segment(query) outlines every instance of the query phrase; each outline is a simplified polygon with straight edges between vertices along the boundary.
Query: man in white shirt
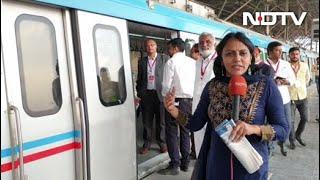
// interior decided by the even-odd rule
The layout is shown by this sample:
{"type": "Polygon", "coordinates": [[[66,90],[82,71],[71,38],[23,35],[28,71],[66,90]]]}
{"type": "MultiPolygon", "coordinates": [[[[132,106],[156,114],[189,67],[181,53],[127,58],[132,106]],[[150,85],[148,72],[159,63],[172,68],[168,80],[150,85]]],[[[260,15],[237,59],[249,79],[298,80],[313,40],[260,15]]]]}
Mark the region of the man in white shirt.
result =
{"type": "MultiPolygon", "coordinates": [[[[196,62],[196,71],[194,89],[193,95],[192,110],[193,114],[196,109],[198,104],[203,90],[205,86],[214,76],[213,67],[215,58],[217,57],[217,54],[215,50],[215,38],[212,34],[205,32],[203,32],[199,37],[199,51],[201,55],[201,59],[200,60],[196,62]]],[[[201,130],[194,132],[194,140],[195,146],[196,156],[198,156],[201,146],[206,126],[201,129],[201,130]]]]}
{"type": "MultiPolygon", "coordinates": [[[[174,88],[176,96],[176,106],[179,106],[180,110],[185,112],[191,114],[192,108],[192,101],[194,85],[195,75],[195,62],[192,58],[188,57],[184,54],[185,45],[184,41],[180,38],[175,38],[168,42],[168,53],[171,58],[167,62],[165,65],[164,70],[162,85],[162,93],[163,97],[170,91],[174,88]]],[[[179,125],[175,119],[166,111],[166,139],[168,150],[169,155],[171,160],[168,168],[160,171],[161,174],[170,175],[175,175],[179,174],[179,166],[182,171],[188,171],[188,168],[190,160],[190,141],[189,130],[184,127],[179,125]],[[182,158],[180,164],[179,145],[182,158]],[[177,135],[180,131],[180,136],[177,135]],[[178,138],[180,137],[180,144],[178,138]]]]}
{"type": "MultiPolygon", "coordinates": [[[[291,124],[292,120],[291,115],[291,101],[289,92],[288,87],[294,84],[295,80],[295,76],[290,64],[290,63],[281,59],[282,51],[282,44],[276,41],[269,43],[267,49],[269,58],[268,58],[267,62],[273,69],[275,73],[275,74],[274,78],[279,90],[282,97],[285,112],[286,118],[290,128],[291,128],[291,124]]],[[[278,143],[281,149],[281,151],[282,155],[286,156],[287,154],[286,150],[284,148],[284,142],[278,142],[278,143]]],[[[290,136],[288,141],[293,142],[294,138],[290,136]]]]}

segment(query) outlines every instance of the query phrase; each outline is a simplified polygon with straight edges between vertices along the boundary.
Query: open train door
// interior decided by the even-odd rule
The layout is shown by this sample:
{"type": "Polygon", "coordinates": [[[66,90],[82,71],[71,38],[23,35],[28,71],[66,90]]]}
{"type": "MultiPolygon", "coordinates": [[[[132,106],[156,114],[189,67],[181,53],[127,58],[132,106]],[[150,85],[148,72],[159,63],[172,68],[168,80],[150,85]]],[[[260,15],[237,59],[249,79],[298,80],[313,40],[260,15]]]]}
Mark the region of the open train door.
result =
{"type": "Polygon", "coordinates": [[[79,76],[81,84],[79,91],[80,95],[84,102],[87,133],[87,142],[88,172],[91,179],[115,179],[120,180],[137,179],[136,151],[135,112],[132,84],[132,79],[129,55],[127,25],[125,20],[110,17],[81,11],[74,11],[72,17],[76,25],[74,29],[78,37],[78,39],[75,45],[80,51],[76,53],[77,69],[80,70],[79,76]]]}

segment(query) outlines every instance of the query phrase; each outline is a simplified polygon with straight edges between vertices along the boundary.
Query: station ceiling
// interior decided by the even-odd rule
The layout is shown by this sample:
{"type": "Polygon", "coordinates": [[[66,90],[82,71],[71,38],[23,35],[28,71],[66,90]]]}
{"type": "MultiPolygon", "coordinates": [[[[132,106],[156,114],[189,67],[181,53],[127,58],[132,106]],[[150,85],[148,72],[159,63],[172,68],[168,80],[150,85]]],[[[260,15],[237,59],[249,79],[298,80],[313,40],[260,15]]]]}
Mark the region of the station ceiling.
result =
{"type": "Polygon", "coordinates": [[[307,12],[307,15],[301,26],[296,26],[291,19],[292,18],[287,18],[288,22],[287,25],[281,25],[280,17],[276,24],[269,27],[269,35],[274,38],[284,41],[289,41],[293,42],[298,39],[300,40],[296,42],[298,46],[305,47],[310,45],[310,39],[312,35],[312,29],[313,19],[319,18],[319,0],[191,0],[210,7],[214,9],[217,18],[221,19],[240,26],[251,29],[251,30],[267,35],[267,30],[266,26],[254,26],[250,24],[247,26],[242,26],[243,18],[243,12],[251,12],[254,16],[255,12],[262,12],[266,11],[271,12],[294,12],[297,18],[301,17],[302,12],[307,12]]]}

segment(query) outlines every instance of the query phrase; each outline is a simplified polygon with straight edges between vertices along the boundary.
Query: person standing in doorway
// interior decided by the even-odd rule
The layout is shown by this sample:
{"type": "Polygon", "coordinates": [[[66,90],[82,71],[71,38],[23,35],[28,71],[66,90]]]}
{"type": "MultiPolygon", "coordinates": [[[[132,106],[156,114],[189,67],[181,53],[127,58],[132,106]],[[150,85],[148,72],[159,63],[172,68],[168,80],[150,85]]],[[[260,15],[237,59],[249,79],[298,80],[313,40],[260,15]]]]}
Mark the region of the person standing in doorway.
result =
{"type": "Polygon", "coordinates": [[[147,154],[150,148],[152,139],[153,120],[155,116],[156,124],[156,138],[157,142],[160,147],[160,152],[163,153],[167,152],[167,148],[165,140],[165,112],[163,104],[163,98],[161,94],[162,88],[163,69],[168,57],[164,55],[157,53],[157,45],[155,41],[151,39],[147,39],[145,42],[146,52],[147,50],[147,56],[142,58],[138,63],[138,69],[137,84],[136,88],[137,92],[137,96],[141,99],[141,105],[143,124],[143,138],[144,142],[143,146],[140,150],[140,154],[147,154]]]}

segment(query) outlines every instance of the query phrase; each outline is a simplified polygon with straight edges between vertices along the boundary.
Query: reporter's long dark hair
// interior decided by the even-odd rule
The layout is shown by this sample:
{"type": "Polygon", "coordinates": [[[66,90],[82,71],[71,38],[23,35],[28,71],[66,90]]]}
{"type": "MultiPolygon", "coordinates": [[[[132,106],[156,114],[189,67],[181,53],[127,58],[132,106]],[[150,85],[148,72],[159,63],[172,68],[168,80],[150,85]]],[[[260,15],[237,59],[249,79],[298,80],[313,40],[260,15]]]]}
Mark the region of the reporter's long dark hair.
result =
{"type": "Polygon", "coordinates": [[[228,40],[232,39],[236,39],[240,41],[244,44],[246,45],[250,52],[252,59],[251,58],[251,63],[248,69],[245,73],[245,74],[249,75],[253,74],[256,70],[255,69],[255,60],[253,52],[254,52],[254,46],[253,44],[245,34],[241,32],[230,32],[232,33],[228,33],[220,42],[216,47],[217,57],[215,60],[213,69],[216,77],[221,77],[226,75],[226,70],[222,63],[223,59],[222,57],[222,53],[223,49],[228,41],[228,40]]]}

